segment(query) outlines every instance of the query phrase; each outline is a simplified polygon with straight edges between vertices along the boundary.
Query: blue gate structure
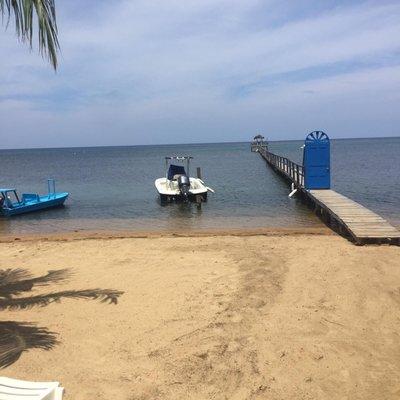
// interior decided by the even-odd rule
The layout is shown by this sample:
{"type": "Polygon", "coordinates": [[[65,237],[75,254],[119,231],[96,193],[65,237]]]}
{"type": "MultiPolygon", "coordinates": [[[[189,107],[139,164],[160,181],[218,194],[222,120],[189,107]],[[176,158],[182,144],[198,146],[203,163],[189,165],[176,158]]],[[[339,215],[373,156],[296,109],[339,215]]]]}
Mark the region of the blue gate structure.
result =
{"type": "Polygon", "coordinates": [[[356,244],[375,243],[387,243],[400,245],[400,231],[377,214],[358,203],[330,189],[330,142],[328,136],[323,131],[314,131],[307,135],[304,146],[303,159],[303,164],[298,164],[287,158],[273,153],[262,141],[252,143],[252,151],[258,152],[265,161],[283,178],[290,183],[292,188],[288,197],[292,197],[296,193],[312,207],[317,215],[332,228],[340,233],[351,237],[356,244]]]}
{"type": "Polygon", "coordinates": [[[323,131],[314,131],[306,136],[303,157],[304,179],[304,186],[307,190],[316,189],[330,189],[331,180],[330,177],[330,141],[328,136],[323,131]]]}

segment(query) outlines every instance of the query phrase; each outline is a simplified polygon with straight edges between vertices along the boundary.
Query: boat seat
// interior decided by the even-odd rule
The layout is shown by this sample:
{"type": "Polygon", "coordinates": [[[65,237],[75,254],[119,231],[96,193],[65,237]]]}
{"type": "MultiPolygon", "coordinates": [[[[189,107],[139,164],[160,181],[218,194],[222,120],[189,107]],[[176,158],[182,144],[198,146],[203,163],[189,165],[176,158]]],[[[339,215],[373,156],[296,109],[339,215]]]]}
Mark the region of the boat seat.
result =
{"type": "Polygon", "coordinates": [[[34,193],[23,193],[22,196],[22,202],[25,203],[29,201],[35,201],[39,202],[39,195],[34,193]]]}

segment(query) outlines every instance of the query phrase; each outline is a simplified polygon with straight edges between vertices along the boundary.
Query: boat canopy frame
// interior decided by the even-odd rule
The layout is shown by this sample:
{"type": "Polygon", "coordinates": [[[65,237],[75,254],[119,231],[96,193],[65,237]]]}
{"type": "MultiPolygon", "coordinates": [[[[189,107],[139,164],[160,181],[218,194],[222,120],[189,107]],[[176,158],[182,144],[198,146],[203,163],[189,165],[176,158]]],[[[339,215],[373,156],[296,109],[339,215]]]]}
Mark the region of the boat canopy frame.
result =
{"type": "Polygon", "coordinates": [[[21,204],[21,201],[18,194],[17,190],[12,188],[4,189],[0,188],[0,195],[2,198],[2,204],[0,205],[8,207],[13,203],[9,196],[10,193],[13,194],[18,204],[21,204]]]}
{"type": "Polygon", "coordinates": [[[167,180],[171,180],[168,177],[168,173],[170,165],[175,165],[171,163],[175,161],[182,163],[185,163],[186,165],[185,171],[187,176],[189,177],[190,175],[190,161],[194,158],[191,156],[166,156],[165,159],[165,169],[166,167],[165,175],[167,180]]]}

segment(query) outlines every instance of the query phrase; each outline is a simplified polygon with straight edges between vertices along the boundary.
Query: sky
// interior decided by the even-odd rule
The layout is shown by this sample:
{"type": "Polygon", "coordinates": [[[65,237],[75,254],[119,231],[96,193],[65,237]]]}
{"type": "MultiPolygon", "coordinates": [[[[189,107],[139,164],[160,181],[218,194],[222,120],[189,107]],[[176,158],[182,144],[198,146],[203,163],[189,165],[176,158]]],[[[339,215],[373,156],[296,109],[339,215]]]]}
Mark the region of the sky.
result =
{"type": "Polygon", "coordinates": [[[323,130],[332,138],[400,136],[400,1],[242,0],[57,0],[56,4],[61,52],[57,74],[38,53],[36,43],[32,51],[17,40],[13,25],[0,27],[0,148],[63,147],[205,142],[248,141],[258,132],[272,140],[302,139],[312,130],[323,130]]]}

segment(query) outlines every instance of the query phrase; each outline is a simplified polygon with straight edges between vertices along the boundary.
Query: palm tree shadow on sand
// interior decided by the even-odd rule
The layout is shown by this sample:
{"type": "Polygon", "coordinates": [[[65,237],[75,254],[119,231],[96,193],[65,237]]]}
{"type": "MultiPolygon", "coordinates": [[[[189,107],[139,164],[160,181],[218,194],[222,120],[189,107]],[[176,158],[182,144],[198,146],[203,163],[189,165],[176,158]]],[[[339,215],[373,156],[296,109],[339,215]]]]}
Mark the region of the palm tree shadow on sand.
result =
{"type": "MultiPolygon", "coordinates": [[[[7,269],[5,270],[0,270],[0,310],[13,310],[28,309],[37,306],[42,307],[54,302],[58,302],[65,298],[98,300],[104,303],[117,304],[119,298],[123,293],[122,291],[107,289],[99,289],[71,290],[45,293],[45,294],[22,296],[36,287],[41,287],[67,280],[71,275],[70,271],[66,269],[49,271],[47,274],[39,277],[33,277],[26,269],[7,269]]],[[[12,364],[18,360],[24,351],[36,348],[47,350],[52,349],[58,342],[56,338],[56,333],[50,331],[44,327],[39,327],[32,323],[28,322],[0,321],[0,368],[4,368],[12,364]]]]}

